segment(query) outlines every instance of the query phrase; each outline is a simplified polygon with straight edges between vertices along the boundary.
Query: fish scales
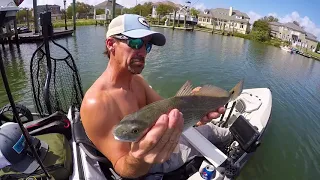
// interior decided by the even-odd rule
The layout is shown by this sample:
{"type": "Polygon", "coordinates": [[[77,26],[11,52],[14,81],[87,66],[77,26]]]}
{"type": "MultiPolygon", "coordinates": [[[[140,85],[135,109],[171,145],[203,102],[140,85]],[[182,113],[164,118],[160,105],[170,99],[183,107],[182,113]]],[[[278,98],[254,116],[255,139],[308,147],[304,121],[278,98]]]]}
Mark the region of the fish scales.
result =
{"type": "Polygon", "coordinates": [[[241,94],[243,87],[243,80],[241,80],[234,88],[229,91],[227,91],[218,87],[207,85],[203,86],[200,90],[196,92],[192,92],[192,86],[190,81],[187,81],[180,89],[174,97],[169,98],[158,101],[145,106],[136,112],[128,115],[123,118],[118,125],[114,128],[113,133],[115,139],[122,141],[133,142],[137,141],[145,135],[145,134],[162,114],[167,114],[171,110],[175,108],[182,112],[184,120],[184,130],[194,125],[203,117],[208,113],[216,110],[230,101],[235,99],[241,94]]]}

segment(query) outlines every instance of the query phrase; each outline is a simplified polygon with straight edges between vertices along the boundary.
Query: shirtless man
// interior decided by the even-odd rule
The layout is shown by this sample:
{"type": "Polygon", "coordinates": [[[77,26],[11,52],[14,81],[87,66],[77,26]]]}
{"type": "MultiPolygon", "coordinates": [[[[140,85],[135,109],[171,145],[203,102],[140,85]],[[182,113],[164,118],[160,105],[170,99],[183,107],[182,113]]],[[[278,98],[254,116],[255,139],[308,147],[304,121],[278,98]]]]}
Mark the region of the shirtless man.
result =
{"type": "MultiPolygon", "coordinates": [[[[88,136],[100,152],[106,156],[111,162],[115,170],[120,176],[128,178],[135,178],[140,177],[150,172],[170,172],[180,167],[188,160],[199,154],[181,135],[183,127],[183,116],[176,108],[167,114],[162,115],[146,135],[138,142],[132,143],[115,140],[112,133],[113,129],[125,115],[135,112],[144,106],[151,103],[162,99],[163,98],[152,89],[140,74],[144,68],[147,53],[151,50],[152,45],[163,46],[166,40],[163,34],[157,32],[151,31],[147,21],[142,17],[137,15],[127,14],[113,19],[108,28],[106,44],[106,53],[110,59],[106,69],[103,73],[94,83],[86,93],[81,108],[81,116],[85,130],[88,136]],[[179,142],[180,148],[180,153],[172,153],[179,142]]],[[[197,128],[202,134],[216,143],[221,142],[229,136],[229,131],[222,130],[212,125],[202,125],[197,128]]],[[[222,106],[219,111],[210,113],[201,119],[199,124],[206,124],[211,118],[216,118],[225,111],[222,106]]]]}

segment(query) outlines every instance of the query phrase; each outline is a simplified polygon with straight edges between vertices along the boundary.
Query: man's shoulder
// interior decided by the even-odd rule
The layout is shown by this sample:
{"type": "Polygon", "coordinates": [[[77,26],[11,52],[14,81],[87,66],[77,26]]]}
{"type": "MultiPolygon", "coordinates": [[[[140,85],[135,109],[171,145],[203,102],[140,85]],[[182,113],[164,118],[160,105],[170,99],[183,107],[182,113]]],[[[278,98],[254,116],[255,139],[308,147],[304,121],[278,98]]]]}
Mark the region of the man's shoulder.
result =
{"type": "Polygon", "coordinates": [[[81,106],[81,110],[82,114],[89,112],[91,113],[89,114],[93,113],[97,111],[106,110],[106,109],[111,102],[112,104],[112,99],[108,92],[108,90],[103,90],[99,88],[98,88],[93,87],[89,88],[84,97],[81,106]]]}

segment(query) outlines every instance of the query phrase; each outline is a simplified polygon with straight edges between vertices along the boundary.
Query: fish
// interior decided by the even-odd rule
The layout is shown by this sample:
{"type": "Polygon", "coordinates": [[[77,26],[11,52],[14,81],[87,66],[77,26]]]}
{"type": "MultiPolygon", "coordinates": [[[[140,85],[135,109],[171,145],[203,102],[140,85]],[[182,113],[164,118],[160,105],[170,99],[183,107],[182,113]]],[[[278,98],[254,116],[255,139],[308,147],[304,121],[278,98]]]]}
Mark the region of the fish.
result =
{"type": "Polygon", "coordinates": [[[123,117],[121,121],[117,124],[113,130],[113,135],[115,139],[120,141],[127,142],[136,142],[140,140],[148,131],[155,123],[162,114],[167,114],[170,110],[174,109],[178,109],[183,115],[184,123],[183,131],[196,124],[203,117],[210,112],[215,111],[220,107],[231,101],[236,99],[242,92],[243,88],[244,80],[242,79],[229,91],[223,89],[219,87],[211,85],[205,85],[201,87],[199,91],[192,92],[193,86],[190,80],[187,80],[177,93],[172,97],[157,101],[149,104],[134,112],[123,117]]]}

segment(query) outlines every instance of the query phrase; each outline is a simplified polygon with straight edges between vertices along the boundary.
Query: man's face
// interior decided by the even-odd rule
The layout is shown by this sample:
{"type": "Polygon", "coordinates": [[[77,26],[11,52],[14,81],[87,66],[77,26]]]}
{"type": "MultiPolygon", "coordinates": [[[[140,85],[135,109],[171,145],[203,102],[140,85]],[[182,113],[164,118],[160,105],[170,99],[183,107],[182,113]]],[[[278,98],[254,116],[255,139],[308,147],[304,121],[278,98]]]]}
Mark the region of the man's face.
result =
{"type": "Polygon", "coordinates": [[[151,40],[151,36],[149,36],[142,38],[145,44],[139,49],[134,49],[128,46],[127,44],[127,40],[123,40],[115,39],[115,42],[113,46],[114,48],[114,55],[117,62],[126,68],[133,74],[140,74],[144,68],[145,64],[145,61],[147,53],[146,48],[146,44],[151,40]]]}

